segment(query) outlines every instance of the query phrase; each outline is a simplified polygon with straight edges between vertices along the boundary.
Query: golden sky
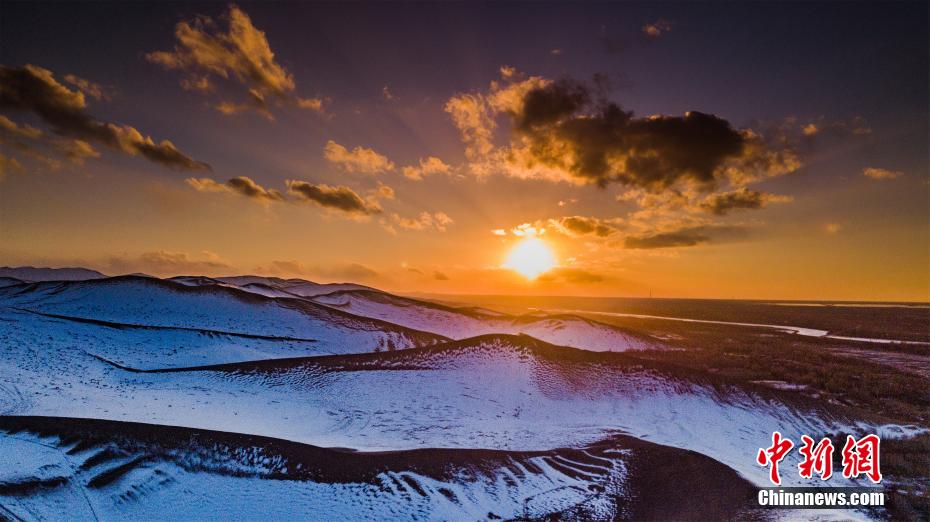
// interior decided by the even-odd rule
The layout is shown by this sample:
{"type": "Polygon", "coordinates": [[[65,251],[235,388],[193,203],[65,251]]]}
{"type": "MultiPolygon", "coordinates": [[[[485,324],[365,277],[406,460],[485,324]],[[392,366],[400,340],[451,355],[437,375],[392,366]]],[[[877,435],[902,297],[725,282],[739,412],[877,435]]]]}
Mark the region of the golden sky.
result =
{"type": "Polygon", "coordinates": [[[714,31],[716,17],[683,5],[594,5],[583,14],[559,5],[535,5],[531,14],[501,6],[434,5],[419,11],[399,4],[366,6],[360,18],[341,6],[196,4],[185,8],[69,6],[50,15],[38,7],[4,4],[3,59],[0,84],[0,265],[88,266],[109,274],[143,272],[155,275],[258,273],[323,281],[355,281],[399,292],[913,301],[930,299],[930,190],[927,160],[927,20],[911,13],[927,7],[901,3],[876,18],[867,5],[844,11],[828,29],[811,21],[812,11],[831,7],[795,5],[770,13],[719,4],[736,26],[732,32],[714,31]],[[100,17],[117,17],[134,30],[88,39],[100,17]],[[873,60],[876,41],[894,58],[873,60]]]}

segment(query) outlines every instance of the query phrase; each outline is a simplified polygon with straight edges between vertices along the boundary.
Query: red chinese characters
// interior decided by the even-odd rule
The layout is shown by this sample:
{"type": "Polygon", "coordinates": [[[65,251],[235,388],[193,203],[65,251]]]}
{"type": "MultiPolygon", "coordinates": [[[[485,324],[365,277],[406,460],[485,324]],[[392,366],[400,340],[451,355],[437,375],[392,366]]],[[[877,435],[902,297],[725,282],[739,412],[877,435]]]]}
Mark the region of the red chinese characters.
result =
{"type": "Polygon", "coordinates": [[[876,435],[872,434],[863,437],[857,441],[854,437],[848,435],[842,453],[843,476],[847,478],[854,478],[864,473],[873,483],[879,483],[882,479],[879,463],[880,447],[880,438],[876,435]]]}
{"type": "Polygon", "coordinates": [[[778,469],[778,464],[788,453],[793,448],[794,444],[791,440],[782,438],[780,432],[776,431],[772,435],[772,445],[767,448],[760,448],[757,457],[757,463],[762,466],[771,466],[770,473],[770,480],[777,485],[781,485],[781,480],[778,469]]]}
{"type": "Polygon", "coordinates": [[[818,474],[821,480],[827,480],[832,476],[833,470],[832,460],[834,449],[832,442],[829,438],[824,438],[819,441],[815,448],[813,439],[806,435],[801,435],[802,445],[798,450],[804,458],[798,466],[800,476],[804,478],[812,478],[814,473],[818,474]]]}

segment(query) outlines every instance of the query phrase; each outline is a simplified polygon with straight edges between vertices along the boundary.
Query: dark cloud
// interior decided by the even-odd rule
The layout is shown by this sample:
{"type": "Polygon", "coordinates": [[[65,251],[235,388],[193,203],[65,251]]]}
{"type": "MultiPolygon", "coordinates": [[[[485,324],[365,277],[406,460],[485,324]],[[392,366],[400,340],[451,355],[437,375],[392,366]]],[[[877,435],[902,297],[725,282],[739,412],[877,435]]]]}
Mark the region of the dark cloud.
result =
{"type": "Polygon", "coordinates": [[[294,180],[287,180],[288,189],[291,194],[324,207],[339,210],[350,214],[369,215],[381,213],[381,209],[376,203],[366,201],[350,188],[345,186],[334,187],[323,184],[312,184],[304,181],[294,180]]]}
{"type": "Polygon", "coordinates": [[[676,230],[633,236],[629,236],[624,239],[623,246],[629,249],[651,249],[675,247],[688,247],[713,242],[720,242],[745,238],[749,232],[747,228],[740,226],[712,225],[702,225],[682,228],[676,230]]]}
{"type": "Polygon", "coordinates": [[[442,272],[438,271],[434,271],[433,274],[434,279],[442,281],[446,281],[450,279],[449,276],[442,272]]]}
{"type": "Polygon", "coordinates": [[[564,234],[572,236],[595,235],[599,237],[606,237],[617,231],[616,224],[598,218],[581,216],[567,216],[557,219],[549,219],[550,224],[564,234]]]}
{"type": "Polygon", "coordinates": [[[744,209],[759,209],[764,208],[769,202],[785,202],[790,200],[790,197],[782,196],[744,188],[733,191],[714,194],[705,199],[701,206],[705,210],[717,215],[727,215],[731,210],[744,209]]]}
{"type": "Polygon", "coordinates": [[[263,202],[270,202],[285,201],[285,197],[279,191],[272,189],[267,189],[258,184],[250,178],[245,176],[241,176],[227,180],[225,183],[219,183],[210,178],[187,178],[186,183],[195,189],[202,192],[227,192],[234,193],[263,202]]]}
{"type": "Polygon", "coordinates": [[[281,202],[284,198],[282,194],[276,190],[269,190],[262,187],[249,178],[244,176],[229,179],[226,183],[231,189],[245,196],[253,198],[273,200],[281,202]]]}
{"type": "Polygon", "coordinates": [[[210,171],[210,165],[195,160],[182,153],[168,140],[157,143],[133,127],[100,121],[87,113],[85,97],[81,91],[73,91],[56,80],[50,70],[30,65],[19,68],[0,66],[0,109],[35,113],[49,126],[55,134],[88,142],[102,144],[112,149],[134,156],[141,156],[153,162],[175,170],[198,171],[210,171]]]}
{"type": "Polygon", "coordinates": [[[667,188],[680,180],[692,180],[704,185],[711,184],[727,161],[739,158],[743,152],[746,136],[731,126],[729,122],[714,115],[691,111],[682,116],[657,116],[637,118],[614,103],[600,102],[594,106],[590,89],[574,80],[564,79],[530,89],[517,109],[510,111],[516,133],[527,143],[522,160],[532,166],[538,164],[561,170],[576,178],[603,186],[612,181],[653,189],[667,188]]]}

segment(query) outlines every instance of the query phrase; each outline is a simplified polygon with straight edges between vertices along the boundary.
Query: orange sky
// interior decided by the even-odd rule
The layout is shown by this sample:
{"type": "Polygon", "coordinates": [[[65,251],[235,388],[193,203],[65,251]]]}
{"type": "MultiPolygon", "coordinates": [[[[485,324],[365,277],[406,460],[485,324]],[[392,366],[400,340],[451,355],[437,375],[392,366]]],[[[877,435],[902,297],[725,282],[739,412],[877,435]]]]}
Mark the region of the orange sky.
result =
{"type": "MultiPolygon", "coordinates": [[[[567,14],[557,7],[534,6],[523,26],[512,26],[508,9],[432,6],[421,14],[396,5],[387,16],[361,20],[368,40],[321,27],[346,23],[352,14],[333,5],[308,14],[309,6],[227,8],[204,4],[151,16],[129,5],[118,15],[139,30],[87,41],[100,6],[70,7],[23,30],[4,31],[0,100],[0,265],[83,265],[111,274],[143,272],[155,275],[259,273],[324,281],[355,281],[399,292],[930,301],[930,189],[927,164],[926,29],[902,3],[867,35],[856,29],[871,17],[866,6],[843,12],[825,44],[822,25],[807,25],[804,5],[770,17],[733,7],[742,29],[710,36],[704,29],[713,17],[684,6],[592,6],[592,13],[567,14]],[[504,266],[510,250],[531,235],[549,247],[557,265],[532,281],[504,266]],[[897,58],[832,65],[873,47],[878,40],[897,58]],[[794,29],[794,40],[781,49],[754,37],[778,32],[779,23],[794,29]],[[411,24],[407,38],[390,39],[391,24],[411,24]],[[296,21],[311,18],[324,34],[307,35],[296,21]],[[209,55],[193,53],[192,42],[215,44],[209,55]],[[598,36],[602,33],[625,43],[620,53],[598,36]],[[413,30],[420,17],[435,19],[435,28],[413,30]],[[539,31],[564,18],[564,34],[539,31]],[[197,25],[197,13],[214,18],[213,26],[197,25]],[[694,64],[697,51],[714,60],[694,64]]],[[[4,6],[5,27],[37,18],[30,6],[4,6]]]]}

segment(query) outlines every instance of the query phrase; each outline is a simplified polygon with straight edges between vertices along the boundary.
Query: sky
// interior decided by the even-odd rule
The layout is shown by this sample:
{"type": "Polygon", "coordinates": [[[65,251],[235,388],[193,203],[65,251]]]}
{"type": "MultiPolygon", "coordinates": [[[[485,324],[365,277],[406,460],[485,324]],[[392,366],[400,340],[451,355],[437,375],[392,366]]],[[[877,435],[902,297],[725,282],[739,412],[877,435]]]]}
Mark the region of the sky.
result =
{"type": "Polygon", "coordinates": [[[928,170],[928,6],[927,2],[645,3],[1,3],[0,8],[0,265],[87,266],[111,275],[139,272],[160,276],[258,274],[323,281],[355,281],[398,292],[727,298],[922,301],[930,300],[930,174],[928,170]]]}

